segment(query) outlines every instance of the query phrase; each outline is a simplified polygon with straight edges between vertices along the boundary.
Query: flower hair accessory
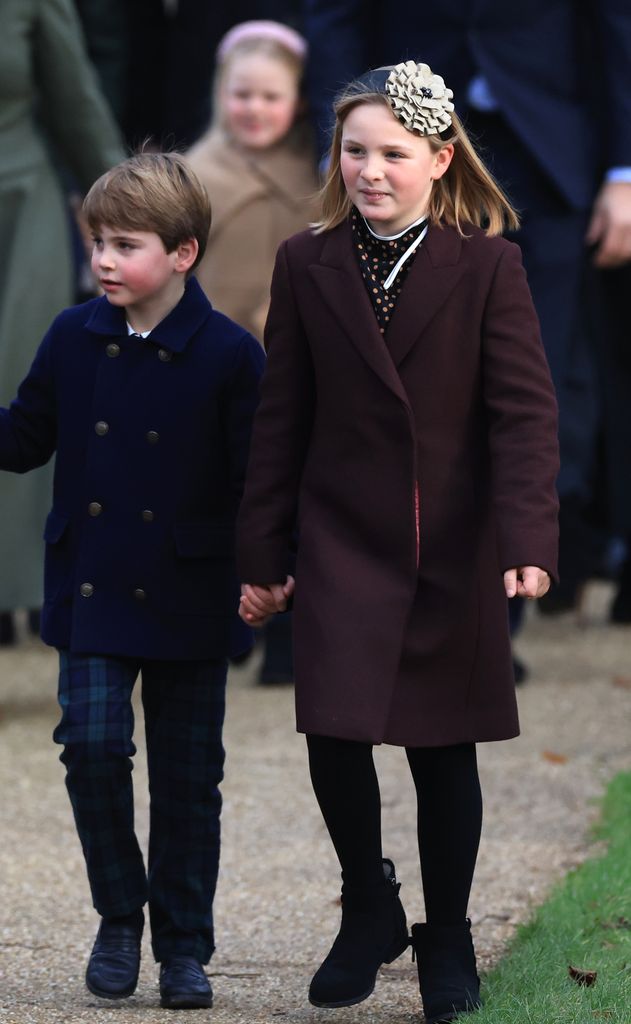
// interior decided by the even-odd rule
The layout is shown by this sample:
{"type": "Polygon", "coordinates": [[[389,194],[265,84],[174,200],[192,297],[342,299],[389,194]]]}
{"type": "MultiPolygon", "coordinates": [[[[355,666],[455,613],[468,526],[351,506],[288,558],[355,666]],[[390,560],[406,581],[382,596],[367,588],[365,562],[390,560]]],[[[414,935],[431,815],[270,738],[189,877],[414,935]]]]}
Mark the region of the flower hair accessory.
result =
{"type": "Polygon", "coordinates": [[[430,135],[442,132],[452,124],[451,112],[455,109],[451,100],[454,92],[447,88],[442,77],[433,73],[428,65],[410,60],[390,67],[388,76],[385,82],[385,93],[395,115],[407,130],[423,135],[430,135]]]}

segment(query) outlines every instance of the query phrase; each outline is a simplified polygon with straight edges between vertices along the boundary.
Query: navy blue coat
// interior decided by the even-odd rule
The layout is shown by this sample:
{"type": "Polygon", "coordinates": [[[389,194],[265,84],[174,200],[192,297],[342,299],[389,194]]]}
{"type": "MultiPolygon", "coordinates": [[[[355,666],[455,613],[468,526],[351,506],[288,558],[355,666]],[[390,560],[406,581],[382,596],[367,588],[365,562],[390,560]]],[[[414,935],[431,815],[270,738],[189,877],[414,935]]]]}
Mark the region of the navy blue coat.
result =
{"type": "Polygon", "coordinates": [[[250,634],[237,617],[238,593],[233,554],[234,522],[243,484],[251,427],[264,360],[261,346],[242,328],[212,308],[195,279],[191,278],[179,303],[145,340],[128,336],[124,312],[102,297],[62,312],[52,324],[10,409],[0,409],[0,468],[23,473],[48,461],[56,450],[53,504],[45,526],[46,556],[42,635],[46,643],[73,651],[161,659],[213,658],[248,648],[250,634]]]}

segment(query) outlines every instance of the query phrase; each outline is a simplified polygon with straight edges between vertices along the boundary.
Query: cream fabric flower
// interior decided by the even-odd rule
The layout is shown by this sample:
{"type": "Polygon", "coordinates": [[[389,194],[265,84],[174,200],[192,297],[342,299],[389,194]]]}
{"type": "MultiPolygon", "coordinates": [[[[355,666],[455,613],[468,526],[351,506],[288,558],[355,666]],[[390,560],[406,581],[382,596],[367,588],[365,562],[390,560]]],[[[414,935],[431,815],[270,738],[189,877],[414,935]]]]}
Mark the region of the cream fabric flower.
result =
{"type": "Polygon", "coordinates": [[[423,63],[418,64],[411,60],[394,65],[385,83],[386,95],[395,115],[409,131],[424,135],[440,133],[452,124],[451,112],[454,108],[452,90],[446,88],[443,78],[433,73],[428,65],[423,63]]]}

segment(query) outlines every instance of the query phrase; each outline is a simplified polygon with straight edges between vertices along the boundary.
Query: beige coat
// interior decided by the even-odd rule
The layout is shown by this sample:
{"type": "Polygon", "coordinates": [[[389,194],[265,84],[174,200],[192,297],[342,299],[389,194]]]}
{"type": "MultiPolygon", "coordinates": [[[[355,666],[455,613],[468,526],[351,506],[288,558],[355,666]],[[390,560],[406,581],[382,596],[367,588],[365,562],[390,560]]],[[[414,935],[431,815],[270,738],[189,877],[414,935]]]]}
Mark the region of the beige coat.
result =
{"type": "Polygon", "coordinates": [[[220,129],[212,129],[186,154],[189,162],[206,187],[212,205],[212,223],[207,251],[196,273],[200,283],[215,307],[239,323],[261,340],[269,303],[269,290],[276,252],[280,243],[289,236],[305,228],[316,216],[317,205],[314,198],[318,185],[314,154],[309,142],[294,136],[273,149],[262,152],[254,158],[232,144],[220,129]]]}

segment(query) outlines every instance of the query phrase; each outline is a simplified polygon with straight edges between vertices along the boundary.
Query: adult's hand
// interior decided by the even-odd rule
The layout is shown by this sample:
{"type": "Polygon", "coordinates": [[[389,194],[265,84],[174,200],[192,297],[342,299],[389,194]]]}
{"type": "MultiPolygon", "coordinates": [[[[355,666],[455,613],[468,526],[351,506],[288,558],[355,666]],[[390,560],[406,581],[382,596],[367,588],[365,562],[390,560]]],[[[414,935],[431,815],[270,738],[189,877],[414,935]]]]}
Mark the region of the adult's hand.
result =
{"type": "Polygon", "coordinates": [[[631,260],[631,182],[604,182],[596,198],[586,236],[587,245],[595,245],[594,262],[598,268],[615,268],[631,260]]]}

